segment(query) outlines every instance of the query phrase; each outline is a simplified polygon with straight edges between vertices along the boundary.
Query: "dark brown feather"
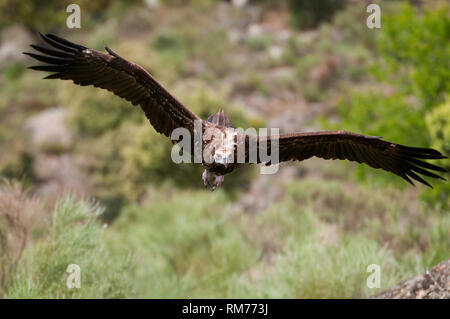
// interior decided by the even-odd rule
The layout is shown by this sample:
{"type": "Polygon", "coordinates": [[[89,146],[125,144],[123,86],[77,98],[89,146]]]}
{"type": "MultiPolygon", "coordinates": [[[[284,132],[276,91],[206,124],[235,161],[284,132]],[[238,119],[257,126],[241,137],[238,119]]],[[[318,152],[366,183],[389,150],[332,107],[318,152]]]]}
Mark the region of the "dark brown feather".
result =
{"type": "Polygon", "coordinates": [[[230,120],[226,114],[225,113],[223,109],[219,110],[219,111],[208,117],[207,121],[217,125],[220,126],[232,128],[233,127],[230,120]]]}
{"type": "Polygon", "coordinates": [[[107,54],[84,47],[52,34],[41,35],[43,40],[54,48],[49,48],[36,45],[30,45],[42,54],[24,53],[37,60],[48,64],[45,65],[33,66],[29,68],[35,70],[53,72],[45,78],[50,79],[57,79],[71,80],[76,84],[83,86],[91,85],[108,90],[136,105],[140,105],[150,122],[158,132],[170,137],[173,130],[178,127],[185,127],[193,133],[194,121],[200,119],[159,84],[149,73],[139,66],[124,59],[107,47],[105,47],[107,54]]]}
{"type": "MultiPolygon", "coordinates": [[[[374,168],[382,169],[393,173],[401,177],[412,184],[411,178],[421,183],[431,187],[429,183],[417,174],[421,174],[428,177],[446,180],[432,171],[441,172],[447,172],[444,168],[422,161],[425,159],[442,159],[447,158],[436,150],[428,148],[423,148],[411,147],[384,141],[380,137],[363,135],[342,131],[324,131],[321,132],[285,134],[278,136],[279,150],[279,162],[286,161],[293,159],[300,161],[305,160],[313,156],[325,159],[345,159],[366,164],[374,168]]],[[[262,141],[267,141],[267,148],[270,148],[271,137],[260,137],[258,140],[258,148],[262,141]]]]}

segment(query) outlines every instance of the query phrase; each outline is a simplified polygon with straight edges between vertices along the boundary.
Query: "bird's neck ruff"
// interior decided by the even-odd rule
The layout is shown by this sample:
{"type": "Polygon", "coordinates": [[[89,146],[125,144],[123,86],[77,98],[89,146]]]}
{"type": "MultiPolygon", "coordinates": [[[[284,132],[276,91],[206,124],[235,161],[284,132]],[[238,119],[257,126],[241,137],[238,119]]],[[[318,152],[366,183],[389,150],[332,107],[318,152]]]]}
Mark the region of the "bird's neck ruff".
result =
{"type": "Polygon", "coordinates": [[[236,147],[236,143],[237,135],[236,131],[232,128],[213,128],[205,130],[204,139],[206,143],[205,147],[209,149],[209,153],[211,157],[212,162],[216,164],[224,165],[226,166],[234,162],[235,157],[234,155],[236,147]]]}

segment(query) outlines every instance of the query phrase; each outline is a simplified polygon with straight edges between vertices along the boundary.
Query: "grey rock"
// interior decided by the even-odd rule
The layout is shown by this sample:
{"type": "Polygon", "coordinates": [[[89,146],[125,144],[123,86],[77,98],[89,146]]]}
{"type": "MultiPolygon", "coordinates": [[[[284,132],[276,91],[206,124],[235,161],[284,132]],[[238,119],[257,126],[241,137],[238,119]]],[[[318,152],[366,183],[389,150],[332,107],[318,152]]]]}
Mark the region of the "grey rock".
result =
{"type": "Polygon", "coordinates": [[[71,148],[73,141],[72,134],[65,122],[66,112],[63,108],[55,107],[43,111],[29,118],[25,123],[24,128],[29,133],[31,149],[35,150],[51,152],[60,152],[65,151],[71,148]]]}

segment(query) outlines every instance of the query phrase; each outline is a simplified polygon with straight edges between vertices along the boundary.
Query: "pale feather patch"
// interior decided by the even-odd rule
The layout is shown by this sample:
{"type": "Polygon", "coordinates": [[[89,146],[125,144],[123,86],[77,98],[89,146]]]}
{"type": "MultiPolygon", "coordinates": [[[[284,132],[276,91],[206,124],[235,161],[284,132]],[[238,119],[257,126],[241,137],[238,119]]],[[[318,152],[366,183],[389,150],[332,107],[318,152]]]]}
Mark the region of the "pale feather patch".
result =
{"type": "MultiPolygon", "coordinates": [[[[232,128],[227,128],[222,132],[221,137],[219,143],[215,149],[214,156],[215,162],[222,164],[224,164],[226,159],[233,159],[234,152],[236,145],[236,140],[237,132],[232,128]]],[[[230,162],[230,160],[227,161],[230,162]]]]}

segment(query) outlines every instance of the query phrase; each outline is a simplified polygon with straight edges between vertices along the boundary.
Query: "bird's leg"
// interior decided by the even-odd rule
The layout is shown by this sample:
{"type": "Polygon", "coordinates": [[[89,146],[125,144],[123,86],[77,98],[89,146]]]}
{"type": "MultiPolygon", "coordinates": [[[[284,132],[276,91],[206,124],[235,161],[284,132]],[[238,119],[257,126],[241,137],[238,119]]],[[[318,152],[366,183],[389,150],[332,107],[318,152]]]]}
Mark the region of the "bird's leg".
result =
{"type": "Polygon", "coordinates": [[[205,187],[208,187],[210,183],[209,182],[212,176],[212,174],[206,169],[205,169],[202,175],[202,177],[203,183],[205,187]]]}
{"type": "Polygon", "coordinates": [[[224,182],[224,176],[222,175],[215,175],[214,177],[214,181],[212,185],[212,191],[213,191],[224,182]]]}

